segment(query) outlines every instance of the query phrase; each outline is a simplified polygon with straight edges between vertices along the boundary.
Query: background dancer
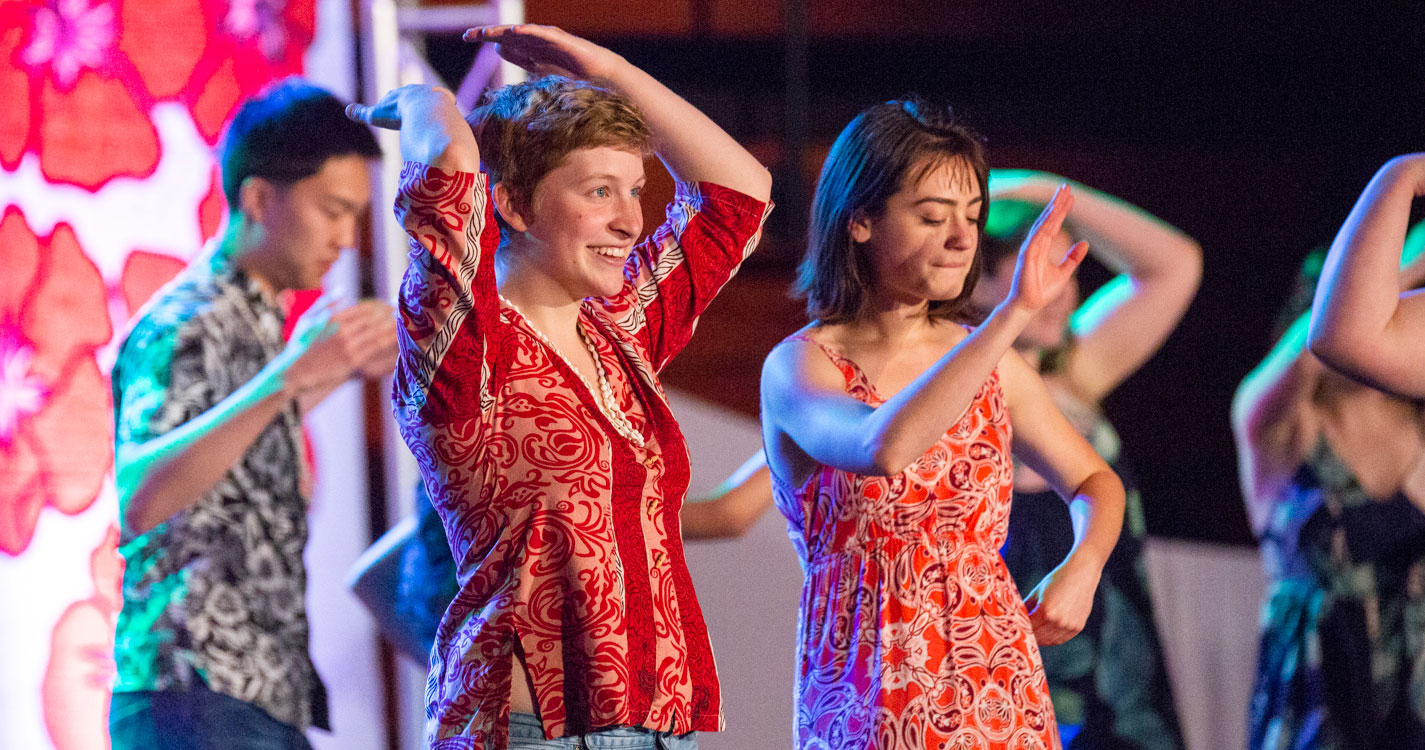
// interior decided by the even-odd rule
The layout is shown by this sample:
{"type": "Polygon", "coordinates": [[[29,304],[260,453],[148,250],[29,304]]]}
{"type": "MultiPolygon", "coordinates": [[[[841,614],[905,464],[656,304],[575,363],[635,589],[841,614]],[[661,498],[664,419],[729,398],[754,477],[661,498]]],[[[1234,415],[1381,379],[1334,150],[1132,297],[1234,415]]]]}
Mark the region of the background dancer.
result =
{"type": "MultiPolygon", "coordinates": [[[[1243,492],[1268,579],[1254,692],[1249,710],[1249,750],[1324,750],[1380,748],[1425,748],[1425,647],[1420,636],[1425,623],[1425,432],[1421,405],[1362,384],[1327,367],[1306,348],[1309,306],[1325,254],[1319,251],[1307,257],[1299,282],[1280,319],[1285,333],[1238,390],[1232,412],[1243,492]]],[[[1402,291],[1425,284],[1425,258],[1418,257],[1394,275],[1402,291]]]]}
{"type": "Polygon", "coordinates": [[[276,295],[287,290],[316,288],[341,251],[355,245],[357,220],[369,203],[369,162],[381,153],[369,129],[345,119],[341,101],[299,79],[287,79],[242,105],[226,130],[221,149],[222,180],[231,213],[215,241],[145,306],[121,346],[113,372],[117,482],[121,513],[121,551],[127,561],[115,647],[117,672],[110,716],[113,748],[307,748],[306,727],[328,728],[325,692],[309,657],[304,559],[311,488],[303,452],[302,414],[352,377],[379,377],[392,371],[397,353],[392,308],[380,301],[364,301],[338,311],[330,300],[320,301],[299,320],[289,342],[283,343],[284,313],[276,295]]]}
{"type": "MultiPolygon", "coordinates": [[[[1042,655],[1065,747],[1169,750],[1184,747],[1149,593],[1143,549],[1146,533],[1140,496],[1123,461],[1119,437],[1102,412],[1102,400],[1153,356],[1182,318],[1197,289],[1201,274],[1201,251],[1190,237],[1130,204],[1083,185],[1074,184],[1075,203],[1053,252],[1062,256],[1074,237],[1088,240],[1091,256],[1118,274],[1081,306],[1075,279],[1026,326],[1015,343],[1016,351],[1038,370],[1059,409],[1127,484],[1124,528],[1106,565],[1085,630],[1067,643],[1043,648],[1042,655]]],[[[1013,284],[1017,253],[1039,212],[1064,180],[1054,175],[1022,170],[995,170],[990,177],[991,203],[983,252],[983,275],[971,298],[981,318],[1007,297],[1013,284]]],[[[1075,538],[1069,511],[1047,482],[1022,462],[1016,463],[1008,542],[1001,553],[1021,592],[1031,592],[1068,552],[1075,538]]]]}

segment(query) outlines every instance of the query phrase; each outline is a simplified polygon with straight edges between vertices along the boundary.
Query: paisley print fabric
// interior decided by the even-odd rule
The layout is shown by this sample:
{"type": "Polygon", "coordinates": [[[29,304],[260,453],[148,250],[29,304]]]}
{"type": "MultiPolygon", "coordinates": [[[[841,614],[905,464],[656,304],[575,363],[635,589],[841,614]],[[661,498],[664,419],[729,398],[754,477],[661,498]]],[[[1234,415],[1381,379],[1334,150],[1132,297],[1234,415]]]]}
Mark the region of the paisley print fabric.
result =
{"type": "MultiPolygon", "coordinates": [[[[1059,742],[1045,677],[1025,607],[997,551],[1005,539],[1012,485],[1011,430],[997,372],[988,379],[961,418],[934,447],[900,474],[888,477],[860,476],[824,466],[799,489],[774,480],[777,504],[788,520],[789,534],[801,557],[805,576],[798,635],[794,746],[802,750],[969,750],[1058,748],[1059,742]]],[[[873,407],[885,402],[854,362],[822,346],[844,375],[847,392],[873,407]]]]}
{"type": "Polygon", "coordinates": [[[503,748],[507,741],[512,654],[524,665],[546,734],[550,739],[611,726],[641,726],[677,734],[721,728],[721,696],[708,637],[683,557],[679,516],[689,476],[687,448],[655,375],[690,339],[695,321],[755,245],[769,206],[715,184],[680,185],[666,221],[629,259],[620,295],[584,301],[580,314],[624,411],[646,442],[639,448],[616,432],[576,374],[513,309],[500,304],[492,261],[499,239],[484,174],[452,173],[411,162],[405,166],[396,211],[412,241],[411,264],[401,287],[401,355],[395,378],[396,417],[446,529],[461,587],[437,630],[427,691],[427,734],[433,748],[503,748]]]}
{"type": "MultiPolygon", "coordinates": [[[[127,561],[123,576],[123,606],[117,622],[115,692],[181,689],[203,684],[214,691],[258,706],[279,721],[295,727],[327,726],[326,696],[309,656],[303,554],[308,534],[300,415],[294,402],[262,431],[236,465],[194,505],[141,535],[123,527],[120,550],[127,561]]],[[[254,377],[283,349],[283,313],[249,277],[211,247],[147,304],[122,342],[112,376],[117,449],[146,442],[199,417],[254,377]]]]}

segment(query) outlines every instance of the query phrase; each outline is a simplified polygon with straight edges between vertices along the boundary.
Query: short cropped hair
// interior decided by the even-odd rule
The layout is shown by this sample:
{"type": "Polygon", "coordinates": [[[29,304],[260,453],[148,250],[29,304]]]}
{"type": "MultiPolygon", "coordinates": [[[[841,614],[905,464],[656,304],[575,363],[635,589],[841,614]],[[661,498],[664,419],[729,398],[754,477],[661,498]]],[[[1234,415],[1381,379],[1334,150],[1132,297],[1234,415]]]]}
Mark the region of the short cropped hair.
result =
{"type": "Polygon", "coordinates": [[[806,252],[792,294],[806,301],[808,317],[826,323],[850,322],[863,318],[871,308],[872,266],[859,245],[850,238],[850,222],[858,212],[877,217],[884,210],[887,200],[898,191],[917,182],[939,166],[960,163],[970,170],[980,189],[983,203],[979,214],[977,250],[968,271],[961,294],[950,300],[931,300],[928,314],[936,319],[953,317],[968,301],[980,274],[981,263],[978,245],[983,243],[984,223],[989,208],[988,167],[981,138],[957,122],[948,108],[940,110],[914,98],[881,103],[864,110],[845,127],[830,149],[813,194],[806,252]]]}
{"type": "Polygon", "coordinates": [[[238,193],[243,182],[249,177],[260,177],[280,185],[289,185],[317,173],[330,158],[351,155],[374,159],[381,157],[381,150],[369,127],[346,118],[344,104],[330,93],[298,77],[288,77],[269,86],[242,104],[226,127],[219,150],[223,189],[231,212],[238,212],[238,193]]]}
{"type": "Polygon", "coordinates": [[[652,133],[641,111],[626,96],[591,83],[558,76],[548,76],[487,91],[466,118],[476,137],[484,170],[488,173],[491,184],[503,182],[518,207],[526,208],[539,181],[562,162],[568,154],[580,148],[611,147],[628,150],[647,156],[652,150],[652,133]]]}

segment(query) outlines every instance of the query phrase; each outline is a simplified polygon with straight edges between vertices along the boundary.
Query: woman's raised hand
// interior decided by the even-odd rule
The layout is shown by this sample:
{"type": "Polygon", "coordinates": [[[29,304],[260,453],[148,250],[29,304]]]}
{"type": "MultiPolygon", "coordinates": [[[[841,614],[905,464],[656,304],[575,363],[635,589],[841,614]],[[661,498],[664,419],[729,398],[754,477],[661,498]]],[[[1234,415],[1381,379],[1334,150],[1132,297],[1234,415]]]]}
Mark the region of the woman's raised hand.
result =
{"type": "Polygon", "coordinates": [[[1020,250],[1007,302],[1028,311],[1037,311],[1057,297],[1087,254],[1089,243],[1080,241],[1072,246],[1063,258],[1053,258],[1052,248],[1073,203],[1073,196],[1068,184],[1063,184],[1055,191],[1053,198],[1036,221],[1020,250]]]}
{"type": "Polygon", "coordinates": [[[403,122],[413,114],[416,108],[432,109],[446,105],[455,107],[455,97],[448,89],[422,84],[410,84],[388,91],[374,106],[355,103],[347,105],[345,112],[349,119],[383,129],[400,130],[403,122]]]}
{"type": "Polygon", "coordinates": [[[600,80],[619,58],[615,53],[554,26],[529,24],[474,27],[466,31],[462,38],[468,42],[494,42],[502,58],[536,75],[557,75],[588,80],[600,80]]]}

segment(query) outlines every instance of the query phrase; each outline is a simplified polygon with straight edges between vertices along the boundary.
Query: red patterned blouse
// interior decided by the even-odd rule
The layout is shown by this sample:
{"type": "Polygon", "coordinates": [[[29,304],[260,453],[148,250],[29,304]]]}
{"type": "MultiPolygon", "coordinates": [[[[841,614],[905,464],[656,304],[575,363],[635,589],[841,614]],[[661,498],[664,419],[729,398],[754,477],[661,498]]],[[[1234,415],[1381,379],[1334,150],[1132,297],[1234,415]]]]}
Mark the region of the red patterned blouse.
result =
{"type": "Polygon", "coordinates": [[[523,661],[547,737],[554,738],[620,724],[683,732],[721,729],[721,697],[710,644],[683,555],[679,518],[690,474],[687,448],[655,374],[689,341],[697,318],[756,245],[769,205],[714,184],[680,185],[664,224],[629,257],[623,290],[615,297],[585,300],[580,314],[622,409],[645,443],[640,447],[617,432],[583,382],[496,291],[493,256],[500,239],[484,174],[449,173],[417,162],[405,165],[395,211],[411,238],[411,263],[400,288],[401,354],[393,387],[397,419],[443,521],[459,571],[460,590],[440,624],[430,666],[427,737],[433,749],[506,747],[512,653],[523,661]]]}

